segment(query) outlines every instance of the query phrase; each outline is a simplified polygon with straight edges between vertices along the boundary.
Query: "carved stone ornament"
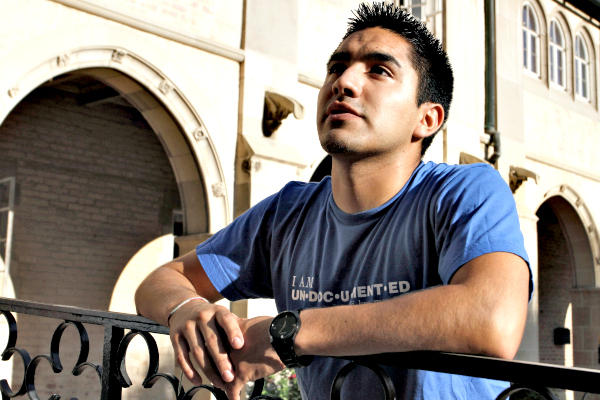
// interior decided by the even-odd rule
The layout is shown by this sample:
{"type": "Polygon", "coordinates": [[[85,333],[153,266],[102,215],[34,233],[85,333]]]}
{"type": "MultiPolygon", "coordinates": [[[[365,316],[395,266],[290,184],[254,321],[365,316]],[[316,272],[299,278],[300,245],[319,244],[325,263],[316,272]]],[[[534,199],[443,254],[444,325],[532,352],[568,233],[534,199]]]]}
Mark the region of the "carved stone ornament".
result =
{"type": "Polygon", "coordinates": [[[172,89],[173,87],[166,79],[162,81],[161,82],[159,85],[159,90],[165,95],[167,95],[172,89]]]}
{"type": "Polygon", "coordinates": [[[114,62],[120,63],[124,60],[123,59],[127,54],[125,51],[121,50],[114,50],[111,57],[114,62]]]}
{"type": "Polygon", "coordinates": [[[530,178],[534,180],[537,183],[540,177],[534,172],[521,167],[510,166],[509,173],[509,185],[513,194],[520,187],[522,183],[530,178]]]}
{"type": "Polygon", "coordinates": [[[213,195],[216,197],[224,197],[225,195],[225,185],[221,182],[217,182],[219,183],[214,183],[211,187],[213,195]]]}
{"type": "Polygon", "coordinates": [[[201,128],[197,128],[193,133],[193,137],[196,141],[200,141],[201,140],[206,139],[206,135],[205,131],[203,127],[199,127],[201,128]]]}
{"type": "Polygon", "coordinates": [[[288,96],[286,96],[266,90],[265,95],[263,115],[262,126],[263,133],[266,137],[270,137],[279,127],[284,119],[291,113],[293,113],[296,119],[303,119],[304,110],[303,106],[296,100],[288,96]]]}
{"type": "Polygon", "coordinates": [[[56,58],[57,66],[61,67],[65,67],[69,62],[69,58],[70,58],[68,54],[65,54],[58,56],[57,59],[56,58]]]}

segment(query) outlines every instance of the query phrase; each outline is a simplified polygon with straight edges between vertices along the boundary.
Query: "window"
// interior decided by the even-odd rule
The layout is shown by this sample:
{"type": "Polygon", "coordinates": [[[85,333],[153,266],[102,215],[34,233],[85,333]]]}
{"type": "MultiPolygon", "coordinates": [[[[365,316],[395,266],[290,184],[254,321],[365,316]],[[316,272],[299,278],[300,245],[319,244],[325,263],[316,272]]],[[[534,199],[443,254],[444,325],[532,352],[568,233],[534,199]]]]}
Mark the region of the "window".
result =
{"type": "Polygon", "coordinates": [[[582,36],[578,34],[575,41],[575,93],[577,98],[586,101],[590,101],[590,78],[589,80],[590,64],[588,50],[585,41],[582,36]]]}
{"type": "Polygon", "coordinates": [[[559,23],[555,20],[550,22],[549,49],[549,72],[551,85],[564,89],[566,88],[565,70],[566,56],[565,58],[566,50],[564,35],[559,23]]]}
{"type": "Polygon", "coordinates": [[[416,18],[421,20],[425,19],[424,8],[426,4],[426,0],[397,0],[395,3],[412,14],[416,18]]]}
{"type": "Polygon", "coordinates": [[[13,222],[15,187],[15,180],[13,176],[8,178],[0,179],[0,267],[3,267],[4,271],[9,271],[11,252],[12,228],[13,222]]]}
{"type": "Polygon", "coordinates": [[[523,45],[523,66],[525,70],[530,72],[539,77],[540,75],[540,47],[539,24],[535,13],[533,9],[529,4],[524,4],[522,12],[522,23],[523,45]]]}

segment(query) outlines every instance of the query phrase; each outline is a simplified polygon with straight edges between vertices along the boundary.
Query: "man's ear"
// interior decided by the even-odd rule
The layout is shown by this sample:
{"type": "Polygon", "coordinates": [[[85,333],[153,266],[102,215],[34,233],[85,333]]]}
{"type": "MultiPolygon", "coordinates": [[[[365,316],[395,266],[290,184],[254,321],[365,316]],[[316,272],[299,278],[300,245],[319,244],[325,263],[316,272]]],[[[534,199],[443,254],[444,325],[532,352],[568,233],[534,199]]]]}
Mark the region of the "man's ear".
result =
{"type": "Polygon", "coordinates": [[[413,138],[417,140],[426,138],[439,130],[444,121],[444,108],[438,103],[425,102],[419,106],[419,111],[420,119],[418,124],[413,133],[413,138]]]}

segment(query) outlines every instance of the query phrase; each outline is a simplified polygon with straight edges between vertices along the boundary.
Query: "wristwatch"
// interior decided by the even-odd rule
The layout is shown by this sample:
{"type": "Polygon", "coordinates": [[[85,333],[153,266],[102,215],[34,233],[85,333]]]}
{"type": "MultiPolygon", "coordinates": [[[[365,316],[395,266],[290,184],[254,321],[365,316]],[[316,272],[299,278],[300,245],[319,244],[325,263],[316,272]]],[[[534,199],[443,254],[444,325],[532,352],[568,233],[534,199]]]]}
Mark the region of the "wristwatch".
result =
{"type": "Polygon", "coordinates": [[[301,324],[299,315],[300,311],[285,311],[277,315],[272,321],[269,329],[270,339],[272,345],[281,360],[288,368],[295,367],[301,367],[309,365],[314,356],[297,356],[294,347],[294,340],[300,328],[301,324]]]}

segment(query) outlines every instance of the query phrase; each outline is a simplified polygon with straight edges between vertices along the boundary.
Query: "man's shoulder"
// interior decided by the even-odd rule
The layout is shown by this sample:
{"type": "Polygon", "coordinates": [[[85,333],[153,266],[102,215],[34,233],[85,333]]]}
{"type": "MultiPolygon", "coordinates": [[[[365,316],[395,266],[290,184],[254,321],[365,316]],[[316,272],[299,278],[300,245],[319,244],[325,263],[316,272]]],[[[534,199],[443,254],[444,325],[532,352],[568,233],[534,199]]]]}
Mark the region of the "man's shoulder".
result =
{"type": "Polygon", "coordinates": [[[490,164],[481,163],[458,165],[429,162],[423,166],[423,171],[418,178],[418,182],[420,182],[431,185],[440,190],[464,186],[493,185],[506,185],[498,172],[490,164]]]}
{"type": "Polygon", "coordinates": [[[331,186],[329,176],[318,182],[312,182],[290,181],[277,192],[271,198],[268,202],[271,209],[276,208],[278,213],[282,212],[286,213],[292,210],[303,207],[308,203],[322,203],[328,200],[331,191],[331,186]]]}
{"type": "Polygon", "coordinates": [[[491,174],[494,175],[498,172],[490,165],[486,163],[462,164],[450,164],[442,163],[428,162],[424,164],[424,170],[426,174],[438,177],[439,178],[469,177],[474,177],[491,174]]]}

